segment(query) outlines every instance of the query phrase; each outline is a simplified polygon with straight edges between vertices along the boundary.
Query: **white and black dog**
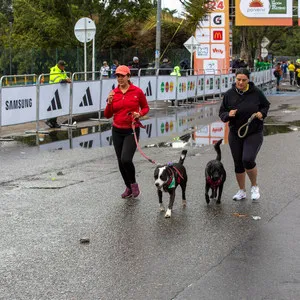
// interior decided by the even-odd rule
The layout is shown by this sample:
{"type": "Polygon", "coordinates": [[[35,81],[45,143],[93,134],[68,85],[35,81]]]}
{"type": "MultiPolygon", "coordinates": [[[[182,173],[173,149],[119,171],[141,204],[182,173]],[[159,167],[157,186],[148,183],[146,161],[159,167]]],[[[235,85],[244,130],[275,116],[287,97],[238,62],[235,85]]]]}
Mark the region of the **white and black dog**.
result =
{"type": "Polygon", "coordinates": [[[221,162],[221,154],[220,143],[221,145],[223,139],[220,139],[214,146],[215,149],[217,153],[217,156],[215,160],[212,160],[207,163],[205,170],[206,185],[205,188],[205,194],[207,205],[210,201],[210,199],[208,193],[210,188],[212,190],[211,197],[212,198],[217,199],[216,203],[220,205],[223,188],[224,183],[226,179],[226,172],[222,163],[221,162]],[[218,191],[218,196],[217,194],[218,191]]]}
{"type": "Polygon", "coordinates": [[[178,163],[170,163],[166,165],[161,166],[157,166],[154,172],[155,185],[157,189],[159,201],[161,211],[165,211],[162,200],[162,190],[169,193],[170,196],[168,208],[165,214],[165,218],[170,218],[175,198],[175,191],[178,185],[180,185],[182,190],[182,204],[184,208],[186,205],[186,198],[185,194],[187,182],[187,178],[188,179],[185,167],[183,165],[187,152],[187,150],[183,150],[181,153],[180,159],[178,163]]]}

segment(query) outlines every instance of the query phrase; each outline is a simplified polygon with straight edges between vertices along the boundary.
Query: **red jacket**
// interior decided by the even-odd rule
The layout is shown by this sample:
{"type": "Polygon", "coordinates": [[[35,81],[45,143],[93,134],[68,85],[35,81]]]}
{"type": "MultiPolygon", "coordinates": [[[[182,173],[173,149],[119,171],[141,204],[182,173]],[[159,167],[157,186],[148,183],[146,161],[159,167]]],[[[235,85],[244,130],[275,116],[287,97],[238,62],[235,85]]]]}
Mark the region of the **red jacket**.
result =
{"type": "Polygon", "coordinates": [[[146,115],[149,111],[149,106],[146,98],[142,90],[138,87],[130,83],[128,90],[123,94],[119,87],[118,87],[113,90],[115,94],[113,100],[111,104],[107,104],[104,111],[104,115],[107,119],[113,117],[113,125],[114,127],[126,129],[131,128],[132,122],[132,117],[127,113],[132,112],[139,112],[140,116],[146,115]]]}

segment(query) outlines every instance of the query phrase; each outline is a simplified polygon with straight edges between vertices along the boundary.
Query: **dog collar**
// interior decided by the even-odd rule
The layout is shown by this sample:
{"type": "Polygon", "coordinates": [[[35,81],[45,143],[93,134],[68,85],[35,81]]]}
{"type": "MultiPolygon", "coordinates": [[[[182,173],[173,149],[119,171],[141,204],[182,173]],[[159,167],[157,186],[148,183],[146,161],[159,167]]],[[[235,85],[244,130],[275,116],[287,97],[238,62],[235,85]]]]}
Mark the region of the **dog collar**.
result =
{"type": "Polygon", "coordinates": [[[207,176],[206,179],[208,183],[209,183],[212,188],[217,188],[222,182],[222,175],[217,181],[213,181],[210,176],[207,176]]]}

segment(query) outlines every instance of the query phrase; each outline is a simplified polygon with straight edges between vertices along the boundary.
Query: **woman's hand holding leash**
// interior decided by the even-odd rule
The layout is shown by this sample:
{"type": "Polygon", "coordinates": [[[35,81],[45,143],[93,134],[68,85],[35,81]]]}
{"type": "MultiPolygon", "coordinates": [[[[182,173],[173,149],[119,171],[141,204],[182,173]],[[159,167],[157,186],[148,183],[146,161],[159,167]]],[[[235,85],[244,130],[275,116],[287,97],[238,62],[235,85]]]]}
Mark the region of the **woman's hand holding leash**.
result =
{"type": "Polygon", "coordinates": [[[257,117],[260,121],[263,117],[263,116],[261,112],[257,112],[256,115],[256,119],[257,117]]]}

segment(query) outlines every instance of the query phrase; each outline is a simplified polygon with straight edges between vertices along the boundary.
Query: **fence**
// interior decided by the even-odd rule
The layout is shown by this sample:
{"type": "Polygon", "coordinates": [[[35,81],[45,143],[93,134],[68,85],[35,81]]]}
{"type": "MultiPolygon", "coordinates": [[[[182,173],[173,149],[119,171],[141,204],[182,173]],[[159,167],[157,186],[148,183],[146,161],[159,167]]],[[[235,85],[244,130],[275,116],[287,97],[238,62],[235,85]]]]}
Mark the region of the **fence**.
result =
{"type": "MultiPolygon", "coordinates": [[[[82,72],[72,73],[72,84],[51,84],[43,83],[43,79],[50,74],[41,74],[38,78],[36,74],[18,76],[30,77],[38,79],[31,84],[16,86],[4,86],[3,84],[6,80],[10,81],[13,76],[3,76],[0,80],[0,105],[1,109],[0,122],[0,127],[31,122],[36,122],[36,130],[39,131],[39,121],[56,117],[67,116],[69,120],[68,125],[72,125],[72,116],[98,112],[100,117],[102,111],[106,105],[106,100],[110,91],[117,86],[117,79],[102,79],[98,71],[92,77],[101,78],[93,80],[89,78],[92,72],[87,72],[88,74],[82,72]],[[80,80],[82,73],[87,80],[80,80]]],[[[190,100],[194,102],[200,100],[204,100],[206,97],[220,95],[228,90],[234,81],[235,73],[221,74],[220,70],[212,72],[202,72],[205,70],[198,70],[197,75],[188,75],[194,70],[186,70],[186,76],[177,77],[168,75],[159,75],[159,70],[140,69],[139,76],[131,77],[132,83],[140,87],[144,92],[151,107],[155,108],[160,101],[173,100],[176,104],[180,101],[190,100]]],[[[252,72],[250,80],[259,85],[270,83],[274,78],[270,69],[262,71],[252,72]]]]}

